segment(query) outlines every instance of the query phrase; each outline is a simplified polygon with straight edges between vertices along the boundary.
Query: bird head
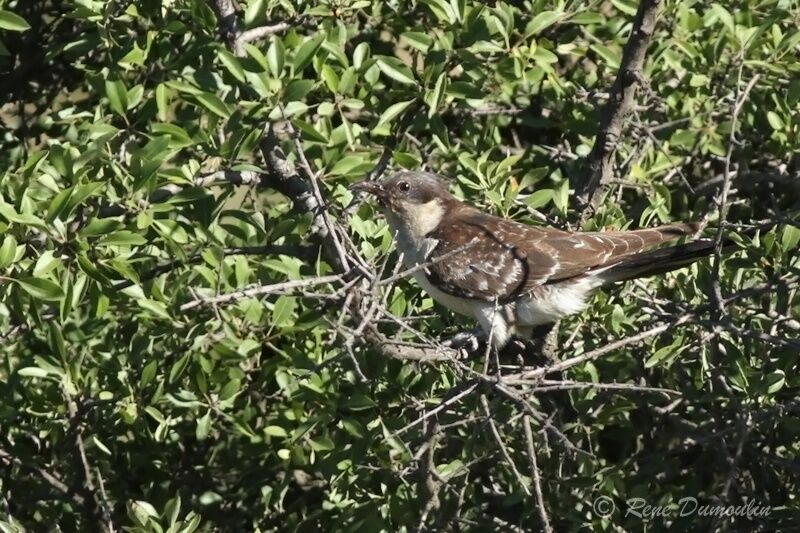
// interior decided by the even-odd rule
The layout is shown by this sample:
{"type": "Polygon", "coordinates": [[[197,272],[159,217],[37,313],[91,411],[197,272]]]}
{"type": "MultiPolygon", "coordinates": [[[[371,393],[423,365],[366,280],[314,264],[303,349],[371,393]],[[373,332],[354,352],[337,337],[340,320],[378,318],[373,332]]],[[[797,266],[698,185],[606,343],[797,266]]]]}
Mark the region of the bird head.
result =
{"type": "Polygon", "coordinates": [[[450,205],[456,201],[447,189],[444,179],[435,174],[424,172],[413,172],[403,171],[377,181],[363,181],[351,186],[351,190],[358,192],[365,192],[375,197],[393,230],[407,231],[414,238],[421,238],[436,229],[450,205]]]}

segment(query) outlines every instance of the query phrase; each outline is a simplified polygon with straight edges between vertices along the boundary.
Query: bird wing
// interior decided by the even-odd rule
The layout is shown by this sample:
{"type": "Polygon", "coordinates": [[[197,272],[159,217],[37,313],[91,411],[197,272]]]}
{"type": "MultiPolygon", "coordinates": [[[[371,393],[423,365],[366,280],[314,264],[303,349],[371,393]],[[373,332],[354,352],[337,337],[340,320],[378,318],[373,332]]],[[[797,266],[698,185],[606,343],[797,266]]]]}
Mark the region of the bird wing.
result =
{"type": "Polygon", "coordinates": [[[487,301],[507,302],[540,286],[580,276],[617,264],[625,259],[653,246],[691,232],[691,227],[686,225],[665,226],[647,230],[573,233],[551,228],[536,227],[489,215],[472,208],[464,207],[463,212],[447,218],[451,221],[442,224],[428,236],[438,242],[428,257],[429,264],[425,271],[430,282],[446,293],[456,296],[487,301]]]}

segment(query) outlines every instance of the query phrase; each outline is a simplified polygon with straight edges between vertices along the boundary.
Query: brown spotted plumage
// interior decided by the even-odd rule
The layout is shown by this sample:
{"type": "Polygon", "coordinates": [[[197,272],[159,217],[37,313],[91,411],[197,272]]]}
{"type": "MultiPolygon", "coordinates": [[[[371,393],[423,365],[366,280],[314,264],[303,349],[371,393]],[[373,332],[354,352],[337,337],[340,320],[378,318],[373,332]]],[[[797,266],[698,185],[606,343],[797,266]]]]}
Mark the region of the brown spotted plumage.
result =
{"type": "Polygon", "coordinates": [[[421,266],[413,276],[435,300],[458,313],[474,316],[497,348],[504,346],[513,334],[529,336],[533,326],[553,322],[566,315],[580,312],[593,291],[608,283],[661,273],[684,266],[713,252],[713,241],[703,240],[662,248],[652,248],[697,231],[695,224],[677,224],[642,230],[598,232],[569,232],[551,228],[531,226],[485,213],[457,199],[449,193],[443,179],[434,174],[419,172],[401,172],[378,182],[363,182],[355,185],[354,190],[371,193],[377,198],[393,232],[404,263],[409,267],[421,266]]]}
{"type": "Polygon", "coordinates": [[[439,242],[428,258],[433,263],[427,268],[430,280],[452,295],[489,301],[509,302],[539,286],[575,278],[596,270],[607,268],[651,247],[693,232],[695,227],[688,225],[672,225],[651,229],[631,231],[574,233],[551,228],[530,226],[484,213],[473,207],[456,201],[446,212],[443,222],[427,236],[439,242]],[[441,256],[447,256],[446,260],[436,261],[441,256]]]}

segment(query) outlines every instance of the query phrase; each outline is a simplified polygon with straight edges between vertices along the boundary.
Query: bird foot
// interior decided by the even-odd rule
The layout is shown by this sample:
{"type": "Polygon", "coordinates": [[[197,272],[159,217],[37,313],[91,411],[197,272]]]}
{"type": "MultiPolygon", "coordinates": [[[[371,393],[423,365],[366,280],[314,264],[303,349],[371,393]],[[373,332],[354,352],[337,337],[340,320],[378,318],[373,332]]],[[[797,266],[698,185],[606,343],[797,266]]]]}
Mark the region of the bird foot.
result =
{"type": "Polygon", "coordinates": [[[458,359],[465,359],[476,353],[478,353],[485,344],[485,336],[480,329],[476,329],[468,331],[460,332],[449,339],[443,342],[444,345],[457,351],[458,359]]]}

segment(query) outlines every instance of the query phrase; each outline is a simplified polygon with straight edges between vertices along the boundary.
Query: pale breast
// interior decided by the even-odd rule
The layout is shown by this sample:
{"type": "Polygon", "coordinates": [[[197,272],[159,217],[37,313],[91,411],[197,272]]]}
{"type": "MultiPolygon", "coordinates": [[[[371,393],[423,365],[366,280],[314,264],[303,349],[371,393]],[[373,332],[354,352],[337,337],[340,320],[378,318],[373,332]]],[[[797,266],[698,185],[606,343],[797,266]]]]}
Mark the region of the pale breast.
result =
{"type": "Polygon", "coordinates": [[[517,321],[520,325],[533,326],[552,323],[566,316],[582,312],[586,308],[588,299],[594,290],[602,284],[593,276],[588,276],[582,279],[537,287],[529,293],[521,297],[516,304],[516,315],[517,321]]]}
{"type": "Polygon", "coordinates": [[[413,276],[419,285],[437,302],[443,305],[454,312],[473,317],[476,303],[472,300],[466,298],[458,297],[448,294],[440,290],[430,283],[424,271],[421,270],[414,273],[413,276]]]}

